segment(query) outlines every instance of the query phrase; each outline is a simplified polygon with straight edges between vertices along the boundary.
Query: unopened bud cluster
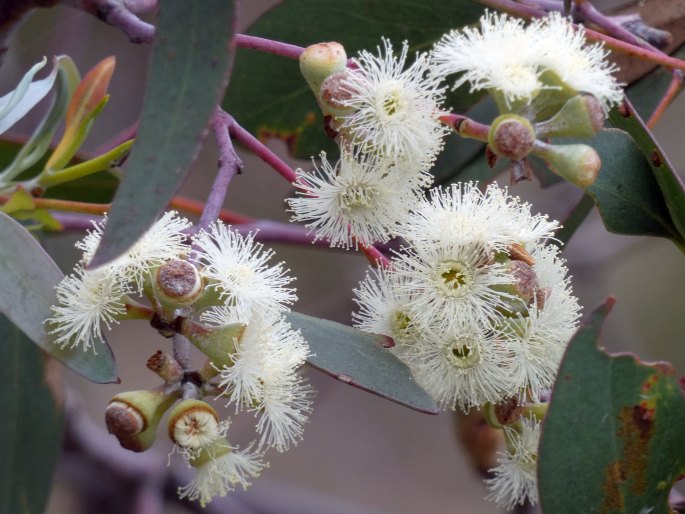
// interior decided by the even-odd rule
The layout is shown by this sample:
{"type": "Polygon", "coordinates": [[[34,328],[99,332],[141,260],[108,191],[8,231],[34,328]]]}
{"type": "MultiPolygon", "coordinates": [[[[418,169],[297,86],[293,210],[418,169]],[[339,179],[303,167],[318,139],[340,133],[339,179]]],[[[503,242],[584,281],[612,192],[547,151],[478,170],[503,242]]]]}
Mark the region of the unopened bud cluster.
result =
{"type": "Polygon", "coordinates": [[[120,393],[111,400],[104,417],[108,428],[125,449],[140,452],[149,449],[154,443],[162,417],[169,411],[168,433],[177,450],[196,470],[195,479],[178,493],[206,504],[213,496],[224,495],[238,485],[245,487],[267,465],[262,458],[269,447],[282,452],[299,441],[311,407],[312,390],[299,373],[309,350],[305,341],[282,317],[296,297],[282,263],[268,264],[273,254],[254,241],[254,234],[243,236],[217,221],[185,242],[190,223],[171,212],[164,215],[126,254],[99,269],[85,270],[99,244],[105,222],[98,223],[77,246],[84,254],[74,274],[67,276],[57,287],[57,303],[47,324],[57,344],[94,350],[104,343],[101,326],[127,319],[146,318],[162,337],[184,336],[209,359],[200,369],[188,369],[167,353],[159,350],[148,360],[147,367],[165,382],[154,389],[120,393]],[[240,448],[227,440],[230,419],[222,421],[216,411],[200,398],[209,395],[233,406],[236,412],[247,411],[256,417],[256,439],[240,448]]]}
{"type": "MultiPolygon", "coordinates": [[[[433,52],[434,74],[441,76],[460,74],[454,87],[469,83],[472,90],[487,89],[497,105],[501,115],[492,122],[487,139],[493,154],[515,161],[514,168],[531,153],[543,158],[554,172],[573,184],[585,189],[594,183],[601,165],[599,156],[593,148],[584,144],[551,144],[548,138],[590,138],[603,127],[607,109],[621,100],[622,90],[611,74],[616,69],[605,61],[607,53],[599,44],[587,45],[581,31],[576,32],[569,21],[557,14],[533,22],[525,27],[522,21],[502,15],[486,14],[481,20],[480,30],[468,28],[446,34],[438,43],[433,52]]],[[[520,179],[512,175],[513,182],[520,179]]]]}
{"type": "Polygon", "coordinates": [[[464,137],[474,137],[487,142],[490,165],[499,157],[511,160],[512,183],[533,177],[527,158],[531,154],[542,158],[553,172],[585,190],[593,184],[602,165],[598,154],[589,144],[566,144],[558,138],[590,138],[603,127],[607,109],[622,100],[621,88],[611,74],[615,69],[604,61],[607,53],[600,44],[587,45],[581,32],[575,32],[570,21],[556,14],[525,26],[522,21],[487,13],[481,20],[480,30],[467,28],[444,35],[429,54],[417,54],[410,64],[406,41],[396,57],[390,41],[384,40],[376,55],[363,51],[349,64],[344,48],[335,41],[308,46],[300,58],[301,71],[322,109],[326,131],[339,145],[341,158],[333,164],[324,153],[312,172],[298,170],[297,197],[288,200],[295,221],[303,222],[320,238],[329,240],[332,246],[347,247],[386,241],[397,235],[397,225],[403,223],[433,180],[429,172],[442,147],[446,132],[439,119],[450,126],[450,116],[441,111],[445,93],[444,80],[459,73],[455,87],[469,82],[472,90],[488,89],[501,114],[483,131],[472,133],[465,124],[453,123],[453,128],[464,137]]]}

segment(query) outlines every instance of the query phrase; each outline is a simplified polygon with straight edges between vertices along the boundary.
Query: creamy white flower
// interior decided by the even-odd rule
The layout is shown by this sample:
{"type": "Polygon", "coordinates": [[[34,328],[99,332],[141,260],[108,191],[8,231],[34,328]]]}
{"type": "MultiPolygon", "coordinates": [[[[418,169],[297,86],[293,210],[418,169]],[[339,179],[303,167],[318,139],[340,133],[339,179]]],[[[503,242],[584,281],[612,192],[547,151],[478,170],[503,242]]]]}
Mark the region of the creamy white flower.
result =
{"type": "Polygon", "coordinates": [[[342,86],[349,98],[342,103],[353,109],[352,113],[342,117],[339,129],[361,151],[379,156],[392,156],[403,155],[416,156],[420,160],[431,162],[442,146],[442,138],[447,131],[438,120],[439,105],[445,94],[437,79],[427,76],[429,61],[426,55],[417,54],[415,61],[405,69],[409,45],[405,42],[398,57],[394,57],[392,45],[389,40],[383,39],[383,49],[378,48],[378,56],[363,50],[355,61],[357,68],[350,69],[342,86]]]}
{"type": "Polygon", "coordinates": [[[608,62],[609,51],[605,49],[603,43],[587,44],[583,30],[575,30],[570,20],[555,12],[547,17],[534,21],[528,30],[537,34],[538,40],[538,47],[542,55],[539,62],[540,68],[552,70],[566,84],[576,91],[588,93],[594,96],[607,109],[621,101],[623,97],[623,90],[612,74],[619,70],[616,65],[608,62]]]}
{"type": "MultiPolygon", "coordinates": [[[[185,236],[183,231],[189,228],[191,224],[187,219],[179,217],[177,211],[168,211],[157,221],[150,228],[126,253],[104,266],[109,268],[122,278],[119,280],[135,282],[138,292],[142,291],[144,276],[151,268],[171,259],[175,259],[189,250],[183,243],[185,236]]],[[[76,243],[76,247],[83,251],[82,262],[87,265],[92,259],[100,242],[108,218],[104,218],[100,223],[93,222],[94,228],[80,241],[76,243]]]]}
{"type": "Polygon", "coordinates": [[[91,349],[95,352],[95,343],[102,341],[101,325],[104,324],[109,330],[119,316],[125,315],[125,297],[129,292],[114,273],[107,267],[86,271],[77,266],[74,274],[65,276],[56,288],[57,305],[50,307],[54,315],[46,320],[50,334],[55,336],[54,342],[64,348],[81,346],[85,350],[91,349]]]}
{"type": "Polygon", "coordinates": [[[564,261],[558,255],[559,251],[556,246],[538,247],[531,253],[536,261],[533,268],[538,278],[539,290],[539,300],[534,301],[525,315],[521,315],[509,321],[510,329],[508,336],[508,343],[513,355],[511,366],[512,378],[512,390],[525,391],[535,400],[539,397],[541,392],[552,387],[566,346],[577,326],[580,315],[580,307],[572,292],[564,261]]]}
{"type": "Polygon", "coordinates": [[[188,497],[190,501],[199,500],[203,507],[217,496],[224,496],[239,485],[246,489],[250,484],[249,479],[258,477],[264,467],[268,466],[263,460],[263,454],[258,451],[253,451],[251,445],[243,450],[234,449],[218,457],[209,459],[196,467],[196,473],[191,483],[183,487],[179,487],[178,492],[180,498],[188,497]]]}
{"type": "Polygon", "coordinates": [[[472,91],[485,89],[496,90],[503,94],[507,102],[532,99],[542,87],[539,77],[541,72],[538,66],[541,54],[537,46],[537,37],[525,28],[521,20],[498,14],[487,12],[480,20],[480,30],[470,27],[452,31],[444,36],[435,46],[431,56],[432,67],[430,72],[437,77],[444,77],[457,73],[463,73],[454,83],[455,88],[469,81],[472,91]]]}
{"type": "Polygon", "coordinates": [[[259,419],[257,426],[257,432],[261,434],[259,448],[265,445],[274,448],[280,452],[288,450],[291,445],[296,445],[303,435],[303,426],[306,422],[312,409],[314,390],[299,373],[293,372],[289,373],[277,372],[274,367],[270,373],[265,373],[261,402],[256,409],[259,419]]]}
{"type": "Polygon", "coordinates": [[[354,291],[356,296],[354,300],[360,309],[352,315],[355,327],[370,333],[390,335],[396,344],[391,350],[395,353],[402,354],[416,343],[421,336],[420,330],[410,316],[410,307],[412,296],[404,289],[398,287],[399,276],[382,268],[376,268],[367,273],[365,278],[354,291]]]}
{"type": "Polygon", "coordinates": [[[235,309],[239,318],[250,319],[254,313],[262,314],[280,312],[297,299],[294,289],[285,287],[295,279],[288,276],[282,262],[271,265],[267,263],[274,254],[273,250],[264,250],[263,245],[254,242],[254,233],[243,236],[235,232],[219,220],[194,236],[193,242],[199,250],[195,262],[204,266],[202,275],[214,282],[208,287],[214,287],[231,307],[235,309]]]}
{"type": "Polygon", "coordinates": [[[433,244],[444,244],[461,245],[478,244],[488,249],[506,252],[511,244],[517,243],[525,247],[537,244],[542,240],[548,239],[559,226],[557,222],[548,220],[548,216],[531,214],[531,205],[509,195],[507,188],[501,188],[495,183],[488,185],[484,192],[480,191],[477,183],[467,183],[453,184],[443,189],[438,188],[431,190],[429,198],[419,202],[398,230],[399,234],[416,247],[433,244]]]}
{"type": "Polygon", "coordinates": [[[559,89],[557,84],[545,83],[544,72],[551,69],[571,90],[592,94],[601,102],[605,109],[619,102],[623,96],[620,86],[612,75],[618,68],[606,61],[608,53],[601,43],[587,44],[583,32],[574,30],[570,21],[557,13],[535,21],[526,28],[521,20],[487,12],[480,20],[480,31],[469,27],[445,35],[436,45],[432,54],[432,73],[437,76],[446,76],[456,73],[462,73],[455,83],[455,88],[469,81],[472,90],[490,89],[502,94],[506,105],[519,100],[530,102],[544,89],[559,89]]]}
{"type": "Polygon", "coordinates": [[[518,504],[524,504],[527,499],[534,506],[538,501],[536,473],[538,448],[540,433],[540,423],[533,419],[522,418],[520,422],[520,432],[510,427],[504,427],[505,435],[511,448],[504,453],[500,453],[497,461],[499,465],[490,471],[495,476],[485,480],[487,486],[490,491],[486,499],[496,502],[498,506],[510,510],[518,504]]]}
{"type": "Polygon", "coordinates": [[[295,184],[300,196],[288,200],[294,221],[304,222],[308,228],[315,231],[316,239],[328,239],[331,245],[348,248],[363,244],[388,241],[393,235],[396,225],[405,218],[410,208],[417,202],[422,190],[417,179],[413,180],[398,168],[362,155],[356,157],[344,152],[338,164],[330,164],[322,152],[320,165],[311,173],[297,169],[298,178],[295,184]]]}
{"type": "Polygon", "coordinates": [[[440,333],[424,330],[421,339],[413,346],[411,355],[407,359],[413,373],[420,385],[426,389],[443,408],[468,410],[472,407],[477,407],[487,402],[498,402],[511,394],[508,388],[510,381],[509,369],[510,354],[506,346],[493,331],[486,331],[474,325],[470,325],[457,329],[449,329],[440,333]]]}
{"type": "Polygon", "coordinates": [[[304,363],[309,351],[305,340],[284,321],[271,322],[254,318],[248,325],[232,356],[232,365],[223,367],[220,371],[220,387],[224,388],[231,404],[235,405],[237,411],[246,409],[254,412],[259,418],[256,430],[262,435],[258,448],[265,445],[273,447],[282,452],[301,438],[303,425],[311,409],[312,390],[299,374],[299,370],[304,363]]]}
{"type": "Polygon", "coordinates": [[[499,310],[509,309],[509,302],[517,300],[509,294],[493,288],[513,284],[513,279],[504,266],[494,261],[490,252],[482,244],[457,245],[449,243],[443,246],[436,244],[427,244],[400,255],[394,262],[393,272],[398,275],[398,289],[411,297],[409,317],[416,322],[419,327],[425,327],[438,332],[454,327],[478,324],[483,327],[489,327],[500,317],[499,310]]]}

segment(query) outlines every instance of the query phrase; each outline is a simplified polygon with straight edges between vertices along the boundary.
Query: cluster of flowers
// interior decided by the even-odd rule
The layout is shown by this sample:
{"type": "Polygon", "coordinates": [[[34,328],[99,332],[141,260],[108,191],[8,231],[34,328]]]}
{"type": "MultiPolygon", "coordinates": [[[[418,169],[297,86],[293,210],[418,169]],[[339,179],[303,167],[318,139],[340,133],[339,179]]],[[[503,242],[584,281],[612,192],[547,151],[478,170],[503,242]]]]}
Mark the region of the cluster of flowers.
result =
{"type": "Polygon", "coordinates": [[[160,418],[177,400],[181,399],[169,416],[169,434],[177,449],[197,471],[194,480],[178,493],[205,504],[217,495],[224,495],[238,485],[247,486],[266,464],[262,458],[269,447],[283,452],[301,438],[303,426],[311,409],[312,389],[298,372],[309,352],[306,342],[284,319],[283,314],[297,297],[282,263],[268,264],[273,254],[254,241],[253,234],[243,236],[218,221],[193,236],[189,247],[184,242],[191,223],[169,211],[123,256],[100,268],[85,270],[102,237],[105,221],[98,223],[76,246],[83,251],[83,256],[74,273],[65,277],[57,287],[57,303],[47,324],[57,344],[93,350],[102,339],[101,328],[122,319],[147,318],[163,333],[173,326],[165,335],[182,334],[209,357],[210,361],[197,373],[203,383],[188,394],[184,371],[177,362],[159,352],[147,364],[167,382],[159,390],[122,393],[113,399],[107,411],[108,427],[126,448],[142,452],[152,444],[160,418]],[[221,421],[214,408],[199,399],[206,395],[220,396],[236,410],[255,413],[258,438],[240,451],[226,440],[229,421],[221,421]],[[150,307],[137,303],[133,297],[145,297],[150,307]]]}
{"type": "MultiPolygon", "coordinates": [[[[397,342],[393,351],[408,364],[417,380],[445,408],[480,408],[513,402],[520,406],[538,403],[542,392],[552,386],[565,345],[576,327],[580,308],[572,294],[566,268],[556,245],[548,244],[558,226],[493,184],[483,192],[473,182],[423,194],[432,181],[428,173],[447,133],[439,126],[444,79],[459,72],[454,88],[469,82],[472,90],[487,89],[501,111],[485,138],[494,152],[521,164],[530,152],[541,155],[555,172],[584,188],[595,180],[600,165],[596,151],[585,145],[553,145],[541,140],[553,136],[589,137],[602,127],[607,109],[621,100],[623,94],[601,45],[587,45],[584,35],[558,14],[524,25],[523,21],[489,13],[481,19],[480,30],[468,28],[446,34],[429,54],[417,54],[415,62],[406,68],[407,44],[396,59],[387,40],[376,56],[364,51],[349,67],[344,57],[330,58],[330,42],[308,48],[301,60],[302,71],[315,93],[341,151],[340,161],[332,166],[322,154],[322,162],[311,174],[298,169],[298,197],[288,200],[295,219],[335,246],[382,243],[399,236],[408,244],[396,252],[388,267],[371,271],[356,291],[359,310],[353,315],[358,329],[391,336],[397,342]]],[[[535,474],[539,418],[520,414],[503,427],[508,448],[488,481],[491,499],[509,509],[525,501],[538,499],[535,474]]]]}
{"type": "MultiPolygon", "coordinates": [[[[506,191],[492,184],[483,194],[472,182],[442,190],[434,190],[429,198],[419,203],[398,231],[410,245],[395,255],[389,268],[371,271],[355,292],[359,310],[353,315],[358,329],[391,336],[396,344],[393,350],[411,369],[416,379],[444,408],[465,410],[503,403],[512,398],[522,404],[539,401],[540,393],[552,386],[565,345],[575,329],[579,313],[578,303],[572,295],[566,269],[557,246],[545,243],[558,225],[539,215],[531,215],[530,206],[508,196],[506,191]]],[[[527,495],[535,501],[534,473],[527,475],[533,482],[519,480],[520,487],[512,495],[499,492],[511,484],[512,470],[519,471],[518,467],[510,466],[507,473],[495,472],[500,479],[490,482],[493,499],[510,508],[527,495]]]]}
{"type": "Polygon", "coordinates": [[[454,88],[468,82],[473,90],[487,89],[496,102],[501,114],[493,123],[489,140],[492,151],[518,162],[532,152],[545,159],[554,171],[583,188],[593,183],[600,161],[594,150],[584,145],[551,145],[538,140],[554,136],[589,137],[602,127],[606,110],[621,100],[623,92],[611,73],[616,70],[604,60],[607,54],[601,44],[587,45],[581,31],[575,31],[569,20],[556,14],[525,26],[521,20],[490,13],[482,17],[480,31],[470,28],[445,34],[429,54],[417,54],[412,64],[407,66],[408,47],[405,41],[399,56],[394,56],[392,45],[386,39],[376,55],[363,51],[350,67],[343,48],[336,43],[324,43],[307,48],[301,58],[301,70],[310,84],[341,150],[341,159],[332,165],[323,153],[313,172],[298,170],[298,196],[288,200],[294,221],[305,223],[320,238],[329,240],[332,246],[347,247],[386,241],[398,235],[397,226],[402,223],[433,181],[429,171],[444,143],[447,130],[440,122],[445,91],[444,79],[459,72],[454,88]],[[504,122],[514,123],[498,134],[504,122]]]}

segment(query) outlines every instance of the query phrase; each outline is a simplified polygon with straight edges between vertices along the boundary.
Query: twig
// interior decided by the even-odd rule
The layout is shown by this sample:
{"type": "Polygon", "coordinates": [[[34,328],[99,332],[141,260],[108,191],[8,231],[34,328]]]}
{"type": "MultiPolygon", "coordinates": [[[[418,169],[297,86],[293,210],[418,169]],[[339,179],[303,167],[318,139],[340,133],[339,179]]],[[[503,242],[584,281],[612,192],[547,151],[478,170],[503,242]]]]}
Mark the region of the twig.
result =
{"type": "MultiPolygon", "coordinates": [[[[665,55],[651,49],[640,47],[590,29],[573,25],[578,30],[583,30],[587,39],[605,43],[606,47],[646,61],[672,69],[676,69],[685,71],[685,61],[665,55]]],[[[483,5],[517,16],[530,19],[543,17],[546,12],[509,0],[477,0],[483,5]]]]}
{"type": "Polygon", "coordinates": [[[143,12],[150,9],[156,3],[149,0],[60,0],[60,3],[89,13],[108,24],[120,29],[128,36],[130,41],[134,43],[151,43],[154,37],[155,27],[149,23],[142,21],[135,12],[143,12]]]}
{"type": "Polygon", "coordinates": [[[664,95],[647,121],[646,124],[649,129],[653,128],[663,115],[667,109],[681,91],[683,90],[685,74],[679,70],[673,70],[672,79],[664,95]]]}
{"type": "Polygon", "coordinates": [[[392,266],[391,261],[377,248],[373,245],[367,245],[360,243],[358,244],[359,250],[363,252],[369,261],[372,266],[378,267],[382,267],[387,269],[392,266]]]}
{"type": "Polygon", "coordinates": [[[296,181],[297,176],[290,166],[281,159],[265,145],[241,126],[235,119],[229,128],[230,135],[243,145],[247,149],[256,155],[278,173],[291,183],[296,181]]]}
{"type": "MultiPolygon", "coordinates": [[[[204,203],[200,201],[180,196],[176,196],[170,201],[169,206],[174,209],[196,215],[201,215],[204,208],[204,203]]],[[[219,213],[218,218],[227,223],[234,224],[238,224],[249,223],[255,221],[251,218],[243,215],[223,208],[219,213]]]]}
{"type": "Polygon", "coordinates": [[[183,369],[187,370],[191,369],[192,365],[190,353],[190,348],[191,344],[186,337],[178,333],[175,333],[172,338],[173,342],[173,356],[183,369]]]}
{"type": "Polygon", "coordinates": [[[211,124],[219,152],[218,170],[216,177],[206,201],[200,220],[195,226],[195,230],[201,230],[207,228],[209,224],[218,218],[227,193],[229,184],[235,175],[241,172],[243,165],[235,151],[228,130],[233,123],[233,118],[218,107],[211,124]]]}
{"type": "Polygon", "coordinates": [[[103,218],[100,216],[86,215],[71,213],[50,212],[51,214],[62,226],[62,231],[85,231],[93,228],[93,224],[92,221],[100,222],[103,218]]]}
{"type": "Polygon", "coordinates": [[[242,34],[235,34],[234,41],[237,47],[244,48],[281,56],[297,60],[303,52],[304,48],[299,46],[268,39],[242,34]]]}

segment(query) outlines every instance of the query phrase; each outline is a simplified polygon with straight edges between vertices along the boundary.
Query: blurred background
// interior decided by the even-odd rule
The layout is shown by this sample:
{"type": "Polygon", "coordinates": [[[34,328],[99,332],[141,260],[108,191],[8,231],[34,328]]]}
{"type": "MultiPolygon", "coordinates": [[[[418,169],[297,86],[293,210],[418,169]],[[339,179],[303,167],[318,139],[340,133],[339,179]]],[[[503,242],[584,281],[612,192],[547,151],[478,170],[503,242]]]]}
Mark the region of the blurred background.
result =
{"type": "MultiPolygon", "coordinates": [[[[455,415],[451,412],[429,417],[340,383],[309,368],[305,371],[318,392],[316,402],[302,442],[285,454],[269,454],[271,465],[247,492],[235,492],[226,501],[225,513],[398,513],[435,512],[497,513],[497,506],[484,500],[486,489],[457,440],[455,415]]],[[[685,258],[669,240],[653,238],[618,236],[607,233],[594,211],[564,250],[576,294],[587,313],[612,293],[619,299],[604,328],[603,343],[609,350],[634,352],[646,360],[669,360],[681,375],[685,372],[685,258]]],[[[15,35],[0,75],[0,94],[10,90],[27,68],[45,55],[69,54],[83,73],[109,54],[117,56],[117,68],[110,88],[111,100],[96,124],[85,147],[94,148],[138,119],[150,47],[130,44],[124,34],[90,16],[66,7],[35,11],[15,35]]],[[[284,260],[294,276],[300,299],[294,308],[300,312],[348,323],[354,306],[351,292],[366,271],[367,261],[361,254],[310,247],[274,245],[278,260],[284,260]]],[[[155,387],[158,379],[144,367],[147,358],[158,349],[169,349],[169,344],[141,321],[117,326],[108,338],[118,360],[121,385],[94,385],[66,370],[65,379],[78,394],[95,423],[104,431],[104,411],[110,398],[120,391],[155,387]]],[[[233,180],[225,207],[252,217],[288,221],[284,199],[292,194],[289,184],[255,158],[243,153],[244,173],[233,180]]],[[[543,212],[562,220],[580,197],[580,191],[564,183],[542,191],[536,181],[511,187],[511,192],[533,203],[533,212],[543,212]]],[[[682,172],[685,161],[682,121],[685,117],[685,96],[681,96],[655,129],[668,156],[682,172]]],[[[215,174],[217,155],[211,137],[180,194],[203,200],[215,174]]],[[[47,512],[53,514],[76,512],[75,490],[58,467],[54,490],[47,512]]],[[[77,257],[73,244],[76,236],[51,236],[47,243],[64,271],[69,270],[77,257]]],[[[243,30],[275,1],[271,0],[242,1],[238,31],[243,30]]],[[[236,442],[249,442],[254,425],[250,415],[237,420],[231,431],[236,442]]],[[[165,464],[170,447],[161,436],[153,449],[165,464]]],[[[41,117],[34,112],[18,129],[29,131],[41,117]]],[[[285,145],[279,141],[270,141],[270,146],[285,156],[285,145]]],[[[597,2],[596,7],[614,7],[627,2],[597,2]]],[[[310,167],[311,163],[289,161],[295,167],[310,167]]],[[[165,512],[184,512],[171,504],[165,512]]],[[[648,11],[650,0],[641,3],[640,10],[648,11]]],[[[181,459],[173,458],[171,466],[183,466],[181,459]]]]}

